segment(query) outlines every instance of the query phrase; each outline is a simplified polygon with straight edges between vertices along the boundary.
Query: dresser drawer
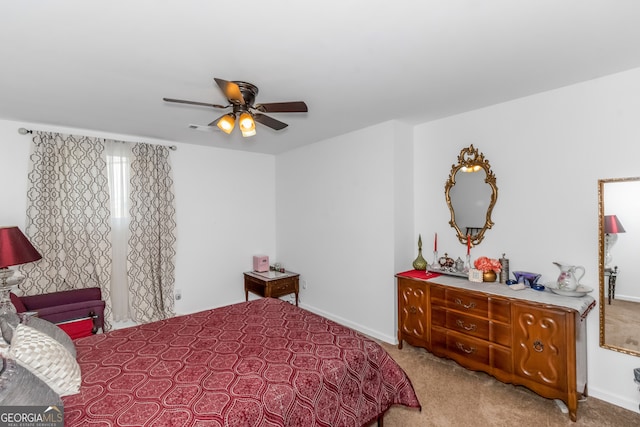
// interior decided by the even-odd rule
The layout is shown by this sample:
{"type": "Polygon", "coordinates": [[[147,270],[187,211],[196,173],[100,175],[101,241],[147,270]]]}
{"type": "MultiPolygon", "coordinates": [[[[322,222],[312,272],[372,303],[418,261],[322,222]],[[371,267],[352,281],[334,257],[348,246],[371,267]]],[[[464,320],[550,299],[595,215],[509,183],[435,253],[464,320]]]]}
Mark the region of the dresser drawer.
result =
{"type": "Polygon", "coordinates": [[[464,334],[480,338],[486,340],[488,340],[490,336],[489,331],[489,320],[471,316],[470,316],[454,311],[447,310],[446,315],[446,327],[451,330],[464,334]]]}
{"type": "Polygon", "coordinates": [[[496,320],[507,324],[511,322],[511,303],[507,300],[493,297],[489,297],[489,315],[492,320],[496,320]]]}
{"type": "Polygon", "coordinates": [[[297,278],[295,279],[288,278],[270,282],[267,287],[268,296],[276,297],[289,294],[297,291],[296,286],[297,278]]]}
{"type": "Polygon", "coordinates": [[[446,304],[447,308],[452,309],[486,318],[488,317],[488,298],[482,295],[469,292],[454,290],[450,289],[446,289],[446,304]]]}
{"type": "Polygon", "coordinates": [[[510,324],[503,323],[499,323],[494,321],[490,321],[489,330],[489,340],[494,343],[498,343],[499,344],[511,348],[512,344],[512,330],[510,324]]]}
{"type": "Polygon", "coordinates": [[[431,313],[431,324],[437,326],[446,327],[447,321],[447,311],[444,307],[432,306],[431,313]]]}
{"type": "Polygon", "coordinates": [[[451,358],[461,365],[470,369],[477,370],[481,370],[492,374],[504,381],[509,379],[513,371],[512,356],[510,348],[449,330],[444,328],[437,327],[433,327],[431,331],[431,351],[437,356],[451,358]]]}
{"type": "Polygon", "coordinates": [[[444,287],[435,285],[432,285],[430,291],[431,305],[437,307],[446,307],[446,291],[444,287]]]}
{"type": "Polygon", "coordinates": [[[490,351],[488,342],[450,331],[448,331],[446,335],[446,347],[452,358],[460,363],[468,366],[469,362],[481,364],[486,366],[490,366],[490,351]]]}

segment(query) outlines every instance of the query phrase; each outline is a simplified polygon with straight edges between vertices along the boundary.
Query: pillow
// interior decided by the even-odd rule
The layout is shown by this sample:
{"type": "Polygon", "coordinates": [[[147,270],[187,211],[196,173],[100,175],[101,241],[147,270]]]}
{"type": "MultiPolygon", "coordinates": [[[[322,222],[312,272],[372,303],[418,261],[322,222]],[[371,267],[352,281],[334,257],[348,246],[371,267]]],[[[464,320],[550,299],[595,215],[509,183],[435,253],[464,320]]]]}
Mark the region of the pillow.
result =
{"type": "Polygon", "coordinates": [[[49,386],[21,365],[17,364],[15,360],[0,358],[0,406],[58,406],[62,407],[62,401],[59,395],[54,392],[49,386]]]}
{"type": "Polygon", "coordinates": [[[73,357],[76,358],[76,349],[69,335],[56,325],[46,320],[31,315],[7,313],[0,315],[0,331],[5,341],[10,344],[12,340],[13,332],[18,324],[22,323],[46,334],[62,344],[73,357]]]}
{"type": "Polygon", "coordinates": [[[44,333],[20,323],[15,329],[8,356],[16,360],[21,365],[29,370],[61,396],[71,395],[79,392],[81,381],[81,374],[79,366],[74,357],[58,342],[44,333]]]}
{"type": "Polygon", "coordinates": [[[22,316],[22,324],[33,328],[49,336],[58,342],[75,358],[76,356],[76,349],[74,344],[69,335],[56,325],[44,319],[33,316],[22,316]]]}

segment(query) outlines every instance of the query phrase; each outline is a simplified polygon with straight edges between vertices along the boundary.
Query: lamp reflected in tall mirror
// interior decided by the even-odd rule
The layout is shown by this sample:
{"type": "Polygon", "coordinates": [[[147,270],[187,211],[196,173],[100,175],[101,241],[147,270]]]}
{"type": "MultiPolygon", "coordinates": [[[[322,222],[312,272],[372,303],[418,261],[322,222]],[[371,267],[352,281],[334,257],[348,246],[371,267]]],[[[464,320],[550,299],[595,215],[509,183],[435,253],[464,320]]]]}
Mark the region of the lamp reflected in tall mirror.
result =
{"type": "Polygon", "coordinates": [[[458,157],[458,163],[453,165],[448,179],[445,185],[445,198],[451,214],[451,219],[449,223],[455,230],[459,241],[464,244],[477,245],[482,241],[487,230],[494,225],[491,218],[491,214],[497,199],[498,191],[496,184],[496,178],[491,169],[489,161],[471,144],[469,147],[462,149],[458,157]]]}
{"type": "Polygon", "coordinates": [[[611,252],[611,250],[618,238],[618,233],[625,233],[625,230],[617,216],[618,215],[604,215],[605,251],[605,267],[609,268],[612,262],[613,258],[611,252]]]}
{"type": "Polygon", "coordinates": [[[640,177],[626,178],[602,179],[598,181],[599,215],[599,241],[600,343],[601,347],[628,354],[640,356],[640,289],[636,279],[640,274],[640,264],[637,260],[637,255],[640,251],[640,177]]]}

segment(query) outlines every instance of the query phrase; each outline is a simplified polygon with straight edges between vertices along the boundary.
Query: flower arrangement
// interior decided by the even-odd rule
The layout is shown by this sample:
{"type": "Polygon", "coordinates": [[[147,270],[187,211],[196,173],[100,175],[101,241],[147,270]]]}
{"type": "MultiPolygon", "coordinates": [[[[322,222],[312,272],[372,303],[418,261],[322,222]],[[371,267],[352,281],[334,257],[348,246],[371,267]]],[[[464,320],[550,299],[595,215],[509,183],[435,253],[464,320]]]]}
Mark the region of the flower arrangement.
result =
{"type": "Polygon", "coordinates": [[[501,271],[501,264],[499,260],[486,257],[482,256],[474,261],[474,266],[475,268],[484,272],[491,271],[498,273],[501,271]]]}

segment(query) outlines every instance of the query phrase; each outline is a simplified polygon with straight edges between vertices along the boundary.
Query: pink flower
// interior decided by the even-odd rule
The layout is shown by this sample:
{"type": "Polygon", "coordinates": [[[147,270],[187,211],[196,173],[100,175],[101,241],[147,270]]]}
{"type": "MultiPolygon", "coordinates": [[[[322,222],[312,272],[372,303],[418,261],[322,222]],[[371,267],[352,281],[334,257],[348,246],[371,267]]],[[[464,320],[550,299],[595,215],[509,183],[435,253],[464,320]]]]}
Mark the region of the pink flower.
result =
{"type": "Polygon", "coordinates": [[[497,273],[501,271],[501,265],[499,260],[486,257],[482,256],[474,261],[474,266],[475,268],[484,272],[493,271],[497,273]]]}

